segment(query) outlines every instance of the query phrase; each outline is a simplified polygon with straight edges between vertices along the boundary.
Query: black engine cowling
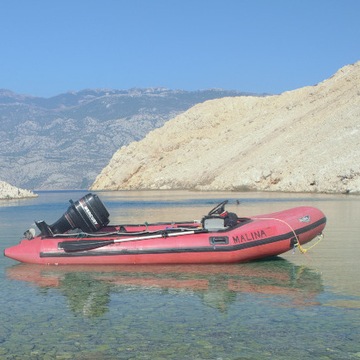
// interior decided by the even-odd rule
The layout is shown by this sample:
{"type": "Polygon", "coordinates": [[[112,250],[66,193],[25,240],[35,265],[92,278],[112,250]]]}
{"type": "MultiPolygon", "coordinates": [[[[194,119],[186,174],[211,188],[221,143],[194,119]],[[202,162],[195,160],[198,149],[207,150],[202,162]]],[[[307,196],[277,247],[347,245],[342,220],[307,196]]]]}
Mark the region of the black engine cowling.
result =
{"type": "Polygon", "coordinates": [[[80,229],[84,232],[95,232],[106,226],[109,222],[109,214],[104,205],[96,194],[89,193],[77,201],[76,202],[70,201],[70,206],[60,219],[51,225],[47,225],[45,221],[38,221],[36,224],[43,236],[52,236],[55,234],[62,234],[73,229],[80,229]]]}

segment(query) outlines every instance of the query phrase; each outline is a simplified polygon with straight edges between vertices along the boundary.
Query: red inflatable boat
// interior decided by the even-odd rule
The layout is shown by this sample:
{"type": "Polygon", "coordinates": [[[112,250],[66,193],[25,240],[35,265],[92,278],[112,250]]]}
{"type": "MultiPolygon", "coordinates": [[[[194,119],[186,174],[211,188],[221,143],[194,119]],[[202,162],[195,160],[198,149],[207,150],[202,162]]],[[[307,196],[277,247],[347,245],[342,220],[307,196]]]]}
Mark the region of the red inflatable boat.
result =
{"type": "Polygon", "coordinates": [[[20,243],[4,250],[4,255],[12,259],[25,263],[62,265],[69,264],[163,264],[238,263],[278,255],[312,240],[322,233],[326,223],[326,216],[318,208],[302,206],[274,213],[249,217],[239,217],[235,214],[225,211],[226,200],[213,209],[199,222],[184,221],[171,223],[109,225],[109,213],[97,195],[90,193],[75,202],[70,201],[71,205],[62,217],[50,226],[43,221],[35,222],[41,233],[35,236],[35,230],[31,229],[25,233],[26,237],[20,243]]]}

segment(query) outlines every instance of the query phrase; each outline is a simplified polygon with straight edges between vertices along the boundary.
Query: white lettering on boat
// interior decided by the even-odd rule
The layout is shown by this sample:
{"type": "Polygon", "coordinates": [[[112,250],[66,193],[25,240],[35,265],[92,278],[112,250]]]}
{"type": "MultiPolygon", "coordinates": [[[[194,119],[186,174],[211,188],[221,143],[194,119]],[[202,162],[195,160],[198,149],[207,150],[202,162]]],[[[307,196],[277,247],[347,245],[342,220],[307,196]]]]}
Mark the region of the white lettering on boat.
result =
{"type": "Polygon", "coordinates": [[[259,230],[257,231],[251,232],[239,235],[240,236],[233,236],[233,239],[234,243],[242,243],[257,240],[267,237],[267,235],[265,231],[263,230],[259,230]]]}

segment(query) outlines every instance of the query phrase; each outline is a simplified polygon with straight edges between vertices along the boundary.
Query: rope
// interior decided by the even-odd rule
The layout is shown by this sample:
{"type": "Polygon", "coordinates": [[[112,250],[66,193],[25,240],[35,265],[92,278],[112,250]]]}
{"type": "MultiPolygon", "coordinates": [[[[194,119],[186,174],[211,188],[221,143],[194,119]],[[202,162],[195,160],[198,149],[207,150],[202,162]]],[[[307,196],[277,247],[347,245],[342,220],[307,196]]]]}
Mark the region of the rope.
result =
{"type": "Polygon", "coordinates": [[[324,234],[322,233],[317,235],[318,240],[312,245],[308,248],[306,249],[302,249],[305,250],[305,253],[309,250],[311,249],[319,243],[320,243],[320,241],[324,238],[324,234]]]}
{"type": "Polygon", "coordinates": [[[275,218],[252,218],[252,220],[275,220],[280,222],[288,226],[294,235],[296,242],[296,243],[294,246],[298,247],[301,253],[304,254],[309,250],[318,244],[324,237],[324,236],[322,233],[318,235],[317,234],[318,239],[313,245],[306,249],[301,245],[298,237],[295,231],[289,223],[283,220],[275,218]]]}

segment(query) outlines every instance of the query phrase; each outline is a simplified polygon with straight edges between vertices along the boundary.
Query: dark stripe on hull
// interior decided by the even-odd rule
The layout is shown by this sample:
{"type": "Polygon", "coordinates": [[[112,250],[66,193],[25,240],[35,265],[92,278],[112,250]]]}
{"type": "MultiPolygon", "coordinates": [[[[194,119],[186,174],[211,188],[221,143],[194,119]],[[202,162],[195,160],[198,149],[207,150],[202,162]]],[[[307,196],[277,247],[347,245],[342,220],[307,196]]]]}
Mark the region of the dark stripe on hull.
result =
{"type": "MultiPolygon", "coordinates": [[[[173,254],[180,253],[219,252],[233,252],[269,244],[294,238],[294,234],[292,231],[285,234],[266,238],[258,240],[230,246],[229,245],[221,246],[216,245],[200,247],[180,248],[148,249],[150,250],[132,250],[122,249],[118,251],[91,251],[62,253],[40,253],[40,258],[51,258],[55,257],[62,258],[85,257],[111,256],[130,255],[173,254]]],[[[295,231],[297,236],[317,228],[318,227],[327,222],[325,217],[309,225],[301,228],[295,231]]],[[[291,247],[289,242],[289,251],[291,247]]]]}

